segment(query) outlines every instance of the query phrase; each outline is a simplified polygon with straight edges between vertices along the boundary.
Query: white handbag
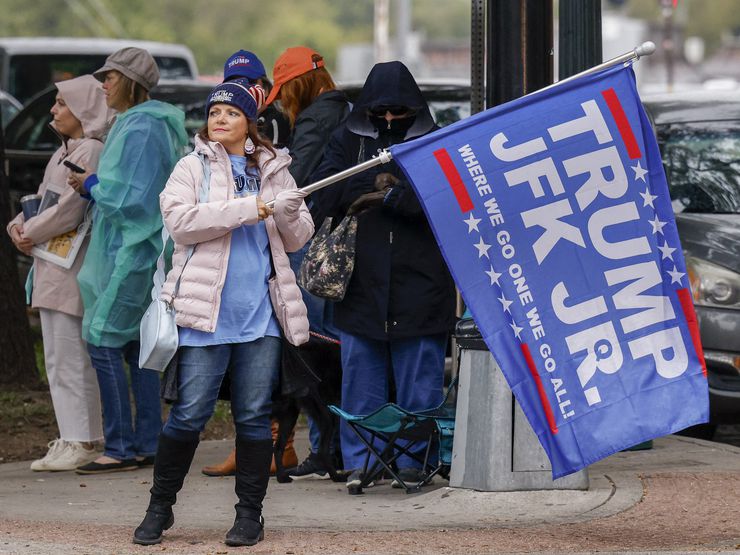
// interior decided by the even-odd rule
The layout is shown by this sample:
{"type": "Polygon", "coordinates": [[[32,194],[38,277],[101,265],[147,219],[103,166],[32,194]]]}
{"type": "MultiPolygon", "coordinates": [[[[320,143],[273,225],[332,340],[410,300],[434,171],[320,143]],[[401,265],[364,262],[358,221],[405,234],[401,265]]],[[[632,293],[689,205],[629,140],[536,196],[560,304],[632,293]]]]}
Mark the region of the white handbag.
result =
{"type": "MultiPolygon", "coordinates": [[[[182,272],[193,254],[195,246],[189,247],[187,256],[174,287],[173,295],[169,302],[160,298],[161,290],[165,280],[165,250],[169,235],[167,228],[163,224],[162,233],[162,251],[157,261],[157,266],[153,279],[153,287],[151,293],[152,300],[140,322],[140,340],[139,367],[163,372],[174,356],[177,351],[179,343],[179,337],[174,306],[174,300],[178,294],[182,272]]],[[[203,166],[203,181],[200,189],[199,202],[206,202],[209,194],[210,171],[209,162],[206,156],[192,153],[200,158],[203,166]]]]}

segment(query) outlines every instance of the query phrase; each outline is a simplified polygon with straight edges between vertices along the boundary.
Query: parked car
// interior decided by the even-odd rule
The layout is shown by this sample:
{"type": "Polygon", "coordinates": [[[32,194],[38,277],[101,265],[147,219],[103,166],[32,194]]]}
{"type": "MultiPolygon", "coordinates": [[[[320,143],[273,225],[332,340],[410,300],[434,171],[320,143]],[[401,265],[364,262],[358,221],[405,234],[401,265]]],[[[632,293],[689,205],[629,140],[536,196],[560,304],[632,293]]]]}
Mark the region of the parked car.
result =
{"type": "MultiPolygon", "coordinates": [[[[43,176],[44,169],[54,151],[58,148],[61,140],[49,125],[52,119],[49,111],[54,102],[56,87],[50,87],[32,99],[16,116],[5,130],[6,155],[11,203],[17,213],[20,208],[19,201],[21,196],[36,192],[43,176]]],[[[186,115],[185,126],[191,136],[205,123],[205,100],[213,85],[194,81],[163,81],[151,91],[152,98],[168,102],[182,109],[186,115]]]]}
{"type": "Polygon", "coordinates": [[[7,127],[8,123],[20,110],[22,106],[12,95],[0,89],[0,114],[2,118],[2,124],[3,128],[7,127]]]}
{"type": "Polygon", "coordinates": [[[695,430],[710,438],[717,423],[740,424],[740,96],[735,92],[699,91],[695,92],[645,97],[643,102],[654,124],[667,177],[678,230],[685,256],[707,366],[710,397],[711,424],[695,430]]]}
{"type": "Polygon", "coordinates": [[[183,45],[149,41],[124,40],[120,39],[45,37],[19,37],[17,38],[0,38],[0,88],[7,91],[24,104],[35,95],[55,82],[89,73],[102,66],[106,57],[113,52],[127,46],[134,46],[148,50],[155,59],[159,67],[162,79],[172,80],[181,79],[193,80],[199,76],[194,57],[190,49],[183,45]]]}

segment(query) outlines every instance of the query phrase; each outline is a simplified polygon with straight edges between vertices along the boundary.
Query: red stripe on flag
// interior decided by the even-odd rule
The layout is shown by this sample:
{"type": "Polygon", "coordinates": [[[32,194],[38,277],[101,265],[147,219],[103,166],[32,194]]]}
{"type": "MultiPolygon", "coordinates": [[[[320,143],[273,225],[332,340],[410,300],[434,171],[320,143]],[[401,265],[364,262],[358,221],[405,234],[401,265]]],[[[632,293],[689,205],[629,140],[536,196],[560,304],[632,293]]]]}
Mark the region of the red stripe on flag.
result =
{"type": "Polygon", "coordinates": [[[686,288],[677,290],[677,295],[681,305],[691,336],[694,347],[701,364],[704,376],[707,377],[707,373],[703,350],[701,343],[697,317],[695,313],[694,306],[690,291],[686,288]]]}
{"type": "Polygon", "coordinates": [[[619,132],[626,147],[630,159],[634,159],[641,158],[641,152],[623,108],[613,88],[605,90],[601,92],[613,117],[617,125],[619,132]]]}
{"type": "Polygon", "coordinates": [[[437,161],[445,175],[451,187],[462,212],[465,213],[472,210],[474,207],[471,199],[459,173],[456,168],[449,155],[445,149],[439,149],[433,152],[437,161]]]}
{"type": "Polygon", "coordinates": [[[521,349],[530,372],[536,383],[538,392],[550,429],[553,434],[557,434],[558,430],[553,412],[543,386],[541,378],[539,375],[527,344],[523,343],[521,345],[521,349]]]}

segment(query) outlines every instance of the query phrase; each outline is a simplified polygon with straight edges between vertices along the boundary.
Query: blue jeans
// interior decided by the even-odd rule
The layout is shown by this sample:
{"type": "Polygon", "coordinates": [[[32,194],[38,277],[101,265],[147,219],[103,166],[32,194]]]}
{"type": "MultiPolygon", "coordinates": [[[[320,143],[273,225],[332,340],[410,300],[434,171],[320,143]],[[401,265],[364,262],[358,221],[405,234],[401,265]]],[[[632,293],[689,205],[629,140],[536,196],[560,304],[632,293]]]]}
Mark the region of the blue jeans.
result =
{"type": "MultiPolygon", "coordinates": [[[[448,335],[440,334],[382,341],[340,332],[342,365],[343,371],[341,408],[352,415],[367,415],[389,401],[389,377],[393,376],[396,388],[396,404],[410,411],[418,411],[437,407],[443,401],[444,363],[448,335]]],[[[343,419],[340,425],[342,455],[345,469],[359,469],[364,465],[368,450],[343,419]]],[[[420,464],[408,457],[403,456],[398,459],[398,468],[420,468],[420,464]]],[[[420,444],[411,451],[422,457],[426,444],[420,444]]],[[[430,463],[436,462],[437,453],[430,453],[430,463]]],[[[375,448],[383,448],[376,443],[375,448]]]]}
{"type": "Polygon", "coordinates": [[[139,342],[130,342],[120,348],[88,346],[91,361],[96,371],[102,404],[105,442],[104,454],[118,460],[128,460],[140,456],[150,456],[155,454],[162,421],[159,393],[160,385],[160,372],[138,368],[139,342]],[[129,385],[124,366],[124,360],[129,364],[130,386],[133,393],[136,409],[135,422],[132,415],[129,392],[129,385]]]}
{"type": "Polygon", "coordinates": [[[237,435],[240,439],[253,440],[272,439],[270,418],[273,391],[278,382],[281,350],[281,338],[267,336],[250,342],[197,347],[181,347],[179,352],[178,371],[178,399],[173,405],[163,429],[167,436],[183,441],[196,441],[213,413],[221,384],[226,371],[230,367],[231,393],[231,407],[237,435]]]}

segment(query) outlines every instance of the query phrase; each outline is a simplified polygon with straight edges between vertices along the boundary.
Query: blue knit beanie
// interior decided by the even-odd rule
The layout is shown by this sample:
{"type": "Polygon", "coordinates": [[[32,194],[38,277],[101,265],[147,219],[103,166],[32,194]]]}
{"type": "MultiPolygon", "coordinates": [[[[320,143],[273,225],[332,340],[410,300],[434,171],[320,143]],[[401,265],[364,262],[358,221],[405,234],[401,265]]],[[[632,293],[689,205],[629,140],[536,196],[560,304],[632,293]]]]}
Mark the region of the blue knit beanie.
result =
{"type": "Polygon", "coordinates": [[[236,79],[228,82],[221,83],[212,90],[208,97],[206,108],[206,119],[213,104],[222,103],[231,105],[240,109],[248,119],[254,120],[260,107],[264,104],[265,94],[264,90],[258,85],[253,85],[246,79],[236,79]]]}

